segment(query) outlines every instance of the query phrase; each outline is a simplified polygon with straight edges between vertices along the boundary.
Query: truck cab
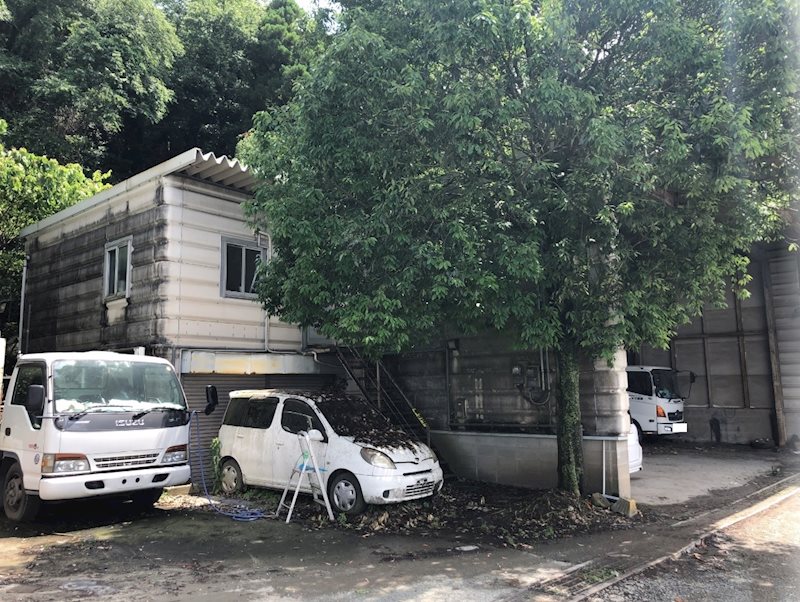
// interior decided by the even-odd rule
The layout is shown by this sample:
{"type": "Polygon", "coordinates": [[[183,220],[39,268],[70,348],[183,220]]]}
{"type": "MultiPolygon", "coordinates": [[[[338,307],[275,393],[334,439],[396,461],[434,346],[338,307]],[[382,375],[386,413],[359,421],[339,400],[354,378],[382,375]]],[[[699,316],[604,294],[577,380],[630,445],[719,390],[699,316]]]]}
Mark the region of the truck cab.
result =
{"type": "Polygon", "coordinates": [[[677,371],[668,367],[637,365],[630,365],[626,368],[628,381],[629,411],[632,421],[643,435],[665,435],[688,432],[688,428],[684,418],[684,402],[690,395],[691,384],[694,380],[694,374],[687,371],[677,371]]]}
{"type": "Polygon", "coordinates": [[[142,505],[153,505],[165,487],[187,483],[190,477],[188,454],[189,413],[183,391],[171,365],[164,359],[106,352],[45,353],[20,356],[7,388],[0,421],[0,481],[2,487],[4,513],[13,521],[33,520],[41,500],[56,501],[102,496],[126,497],[142,505]]]}

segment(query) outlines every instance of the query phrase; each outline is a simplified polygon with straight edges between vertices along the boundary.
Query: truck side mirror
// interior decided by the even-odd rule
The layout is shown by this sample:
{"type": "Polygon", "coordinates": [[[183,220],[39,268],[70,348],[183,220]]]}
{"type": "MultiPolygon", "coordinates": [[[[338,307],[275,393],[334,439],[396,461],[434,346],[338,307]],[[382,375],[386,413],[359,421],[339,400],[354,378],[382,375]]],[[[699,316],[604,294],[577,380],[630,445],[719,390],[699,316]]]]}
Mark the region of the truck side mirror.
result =
{"type": "Polygon", "coordinates": [[[43,385],[33,384],[28,386],[27,396],[25,403],[26,411],[32,416],[42,416],[44,409],[45,393],[43,385]]]}
{"type": "Polygon", "coordinates": [[[204,410],[204,415],[210,415],[214,410],[218,404],[218,395],[216,387],[213,385],[206,385],[206,398],[207,404],[204,410]]]}

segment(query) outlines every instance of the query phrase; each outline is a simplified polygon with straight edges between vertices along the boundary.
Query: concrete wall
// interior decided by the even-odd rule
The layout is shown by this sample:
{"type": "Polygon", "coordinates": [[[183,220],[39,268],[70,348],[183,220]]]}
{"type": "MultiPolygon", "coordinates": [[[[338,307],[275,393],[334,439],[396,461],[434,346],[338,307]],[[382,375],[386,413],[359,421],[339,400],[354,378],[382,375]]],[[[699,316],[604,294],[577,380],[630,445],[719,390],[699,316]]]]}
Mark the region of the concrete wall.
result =
{"type": "MultiPolygon", "coordinates": [[[[429,348],[392,358],[388,363],[408,397],[433,427],[432,442],[443,459],[455,473],[468,478],[533,488],[549,488],[557,485],[557,459],[555,434],[557,390],[555,355],[534,350],[516,350],[510,337],[492,333],[450,340],[450,351],[445,340],[429,348]]],[[[580,382],[582,417],[585,435],[605,435],[606,443],[588,436],[584,442],[586,488],[602,490],[603,444],[606,448],[606,492],[630,496],[626,437],[629,427],[625,352],[619,351],[612,366],[605,361],[582,360],[580,382]]]]}
{"type": "MultiPolygon", "coordinates": [[[[530,434],[460,432],[453,431],[431,431],[432,442],[453,472],[461,477],[501,484],[537,489],[555,488],[558,484],[557,467],[557,444],[555,436],[530,434]]],[[[630,478],[628,470],[627,438],[604,438],[584,437],[584,489],[588,492],[603,491],[603,463],[605,447],[605,493],[631,498],[630,478]]]]}

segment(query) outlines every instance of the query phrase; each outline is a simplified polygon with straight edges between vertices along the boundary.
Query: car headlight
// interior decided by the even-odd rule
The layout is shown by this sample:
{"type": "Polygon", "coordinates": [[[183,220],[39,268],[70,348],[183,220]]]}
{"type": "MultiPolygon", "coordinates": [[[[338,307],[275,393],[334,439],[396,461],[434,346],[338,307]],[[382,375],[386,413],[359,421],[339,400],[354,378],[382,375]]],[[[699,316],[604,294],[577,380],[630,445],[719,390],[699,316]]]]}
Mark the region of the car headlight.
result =
{"type": "Polygon", "coordinates": [[[68,473],[89,472],[90,468],[89,462],[86,456],[77,454],[44,454],[42,460],[42,474],[61,474],[68,473]]]}
{"type": "Polygon", "coordinates": [[[362,448],[360,453],[363,459],[370,464],[377,467],[392,469],[397,468],[389,456],[382,452],[371,448],[362,448]]]}
{"type": "Polygon", "coordinates": [[[187,445],[183,445],[173,446],[167,449],[162,459],[162,463],[167,464],[172,464],[186,462],[187,458],[187,445]]]}

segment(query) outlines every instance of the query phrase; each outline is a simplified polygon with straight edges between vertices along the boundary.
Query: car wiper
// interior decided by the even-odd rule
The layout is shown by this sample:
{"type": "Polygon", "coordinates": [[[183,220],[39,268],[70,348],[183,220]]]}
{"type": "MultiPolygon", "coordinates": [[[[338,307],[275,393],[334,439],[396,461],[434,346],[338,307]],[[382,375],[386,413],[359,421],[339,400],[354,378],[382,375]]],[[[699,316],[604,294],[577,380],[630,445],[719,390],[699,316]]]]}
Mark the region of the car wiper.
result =
{"type": "Polygon", "coordinates": [[[177,408],[173,406],[156,406],[142,411],[137,413],[132,416],[132,420],[137,420],[150,413],[156,411],[181,411],[183,408],[177,408]]]}
{"type": "Polygon", "coordinates": [[[98,405],[88,408],[84,409],[78,412],[67,415],[70,421],[76,420],[82,417],[91,412],[101,411],[107,408],[117,408],[117,411],[124,410],[126,409],[126,406],[118,405],[98,405]]]}

